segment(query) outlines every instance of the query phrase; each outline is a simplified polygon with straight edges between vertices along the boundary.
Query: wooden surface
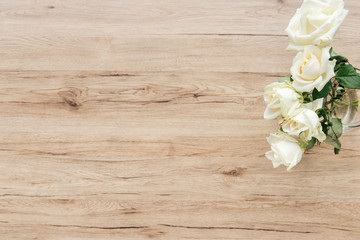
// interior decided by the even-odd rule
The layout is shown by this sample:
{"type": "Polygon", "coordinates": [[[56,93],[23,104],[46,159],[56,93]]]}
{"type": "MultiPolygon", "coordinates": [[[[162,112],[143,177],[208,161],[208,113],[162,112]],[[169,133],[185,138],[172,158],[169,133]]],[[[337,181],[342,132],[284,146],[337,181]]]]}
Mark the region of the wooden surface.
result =
{"type": "MultiPolygon", "coordinates": [[[[288,75],[294,53],[285,52],[288,41],[284,31],[301,0],[210,1],[122,0],[52,0],[1,0],[0,5],[0,239],[76,240],[125,239],[360,239],[360,130],[342,137],[343,149],[339,156],[334,156],[330,147],[315,147],[290,174],[283,168],[273,169],[271,163],[263,154],[270,149],[265,138],[276,129],[276,122],[263,120],[263,88],[279,75],[288,75]]],[[[360,1],[346,0],[346,7],[351,10],[333,45],[337,51],[349,57],[354,65],[360,66],[359,23],[360,1]]]]}

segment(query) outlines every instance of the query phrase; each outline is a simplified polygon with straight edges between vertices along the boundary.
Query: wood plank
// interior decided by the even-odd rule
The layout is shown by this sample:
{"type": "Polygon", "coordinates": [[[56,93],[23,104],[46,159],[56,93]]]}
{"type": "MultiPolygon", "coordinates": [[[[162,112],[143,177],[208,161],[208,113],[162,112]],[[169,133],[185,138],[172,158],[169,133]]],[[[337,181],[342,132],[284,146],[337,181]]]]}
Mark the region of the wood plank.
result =
{"type": "MultiPolygon", "coordinates": [[[[196,1],[186,0],[173,1],[155,0],[123,0],[119,1],[109,0],[100,1],[94,0],[79,0],[75,1],[67,0],[45,0],[41,1],[25,0],[21,1],[3,0],[0,4],[1,9],[0,18],[3,27],[0,31],[2,36],[17,35],[32,37],[41,36],[62,36],[113,37],[132,35],[178,35],[187,34],[204,35],[208,34],[271,35],[285,35],[284,30],[293,14],[301,4],[302,0],[269,0],[243,1],[225,0],[220,2],[201,0],[196,1]]],[[[360,33],[351,30],[358,28],[358,15],[357,11],[351,11],[339,33],[344,39],[351,38],[358,38],[360,33]]],[[[346,9],[355,9],[359,6],[357,0],[345,0],[346,9]]]]}
{"type": "Polygon", "coordinates": [[[8,38],[3,37],[0,49],[0,54],[4,60],[0,68],[3,71],[9,70],[13,71],[26,70],[76,70],[121,71],[125,73],[138,72],[179,71],[186,71],[259,72],[278,72],[284,69],[283,65],[289,66],[293,55],[285,52],[287,38],[271,37],[241,36],[224,37],[218,36],[203,36],[161,37],[97,38],[60,38],[46,37],[29,39],[12,37],[8,38]],[[275,59],[284,59],[279,62],[264,59],[263,51],[267,53],[275,59]]]}
{"type": "MultiPolygon", "coordinates": [[[[176,71],[185,72],[251,72],[275,74],[281,73],[288,75],[295,53],[285,51],[288,41],[286,37],[242,36],[195,36],[169,37],[151,37],[109,38],[55,38],[51,37],[33,38],[23,38],[5,37],[1,38],[0,53],[2,61],[0,71],[26,71],[30,70],[59,71],[85,71],[89,70],[106,71],[119,71],[125,74],[142,74],[142,72],[176,71]]],[[[360,65],[359,46],[356,39],[350,39],[336,42],[335,49],[348,57],[354,65],[360,65]]]]}

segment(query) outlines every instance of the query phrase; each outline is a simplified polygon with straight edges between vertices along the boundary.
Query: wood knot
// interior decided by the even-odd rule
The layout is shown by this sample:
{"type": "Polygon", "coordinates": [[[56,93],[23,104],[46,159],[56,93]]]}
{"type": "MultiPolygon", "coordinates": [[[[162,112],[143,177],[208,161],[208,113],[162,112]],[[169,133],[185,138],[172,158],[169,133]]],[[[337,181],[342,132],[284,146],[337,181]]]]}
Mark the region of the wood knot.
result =
{"type": "Polygon", "coordinates": [[[194,93],[193,96],[194,98],[198,98],[199,96],[199,94],[198,93],[194,93]]]}
{"type": "Polygon", "coordinates": [[[65,90],[58,92],[58,94],[62,99],[66,106],[71,107],[69,108],[74,109],[76,110],[81,106],[80,99],[82,92],[80,89],[74,88],[67,88],[67,90],[65,90]]]}
{"type": "Polygon", "coordinates": [[[236,167],[238,168],[233,169],[229,171],[223,171],[222,174],[230,176],[235,176],[235,177],[243,175],[246,169],[247,168],[236,167]]]}

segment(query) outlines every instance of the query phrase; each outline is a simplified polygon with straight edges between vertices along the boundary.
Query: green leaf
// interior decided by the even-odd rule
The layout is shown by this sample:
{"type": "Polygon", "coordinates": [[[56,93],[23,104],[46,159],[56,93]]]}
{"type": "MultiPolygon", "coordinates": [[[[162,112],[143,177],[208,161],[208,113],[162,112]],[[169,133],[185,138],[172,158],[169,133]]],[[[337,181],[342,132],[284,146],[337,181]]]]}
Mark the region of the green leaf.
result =
{"type": "Polygon", "coordinates": [[[329,132],[329,136],[330,135],[335,138],[339,138],[342,134],[343,130],[343,126],[341,120],[341,119],[336,118],[332,118],[330,121],[332,126],[331,127],[331,131],[329,132]]]}
{"type": "Polygon", "coordinates": [[[339,71],[337,72],[336,77],[336,81],[343,86],[352,89],[360,89],[360,75],[356,72],[355,68],[351,65],[344,65],[346,66],[341,67],[339,71]]]}
{"type": "Polygon", "coordinates": [[[328,116],[327,118],[326,110],[322,108],[318,110],[317,110],[319,118],[321,115],[327,123],[328,120],[328,116]]]}
{"type": "Polygon", "coordinates": [[[326,143],[334,147],[339,149],[341,148],[341,144],[339,140],[334,138],[333,137],[328,135],[325,141],[325,143],[326,143]]]}
{"type": "Polygon", "coordinates": [[[303,101],[304,104],[309,103],[313,101],[311,98],[307,97],[305,97],[303,101]]]}
{"type": "Polygon", "coordinates": [[[309,150],[313,148],[316,142],[316,138],[313,137],[310,141],[308,141],[306,146],[306,150],[309,150]]]}
{"type": "Polygon", "coordinates": [[[335,67],[334,68],[334,72],[336,72],[341,68],[346,65],[345,64],[344,62],[339,62],[341,63],[336,63],[335,67]]]}
{"type": "Polygon", "coordinates": [[[343,63],[348,62],[348,58],[334,51],[332,47],[330,50],[330,59],[328,60],[334,60],[334,59],[338,62],[336,63],[341,63],[341,62],[343,63]]]}
{"type": "Polygon", "coordinates": [[[283,82],[290,81],[290,77],[278,77],[278,81],[279,83],[283,82]]]}
{"type": "Polygon", "coordinates": [[[334,152],[336,155],[340,153],[340,149],[336,148],[334,148],[334,152]]]}
{"type": "Polygon", "coordinates": [[[327,135],[328,133],[328,124],[327,126],[325,122],[321,122],[323,132],[327,135]]]}
{"type": "Polygon", "coordinates": [[[326,97],[330,92],[332,88],[332,83],[330,80],[323,88],[320,92],[315,88],[312,93],[313,99],[314,100],[326,97]]]}

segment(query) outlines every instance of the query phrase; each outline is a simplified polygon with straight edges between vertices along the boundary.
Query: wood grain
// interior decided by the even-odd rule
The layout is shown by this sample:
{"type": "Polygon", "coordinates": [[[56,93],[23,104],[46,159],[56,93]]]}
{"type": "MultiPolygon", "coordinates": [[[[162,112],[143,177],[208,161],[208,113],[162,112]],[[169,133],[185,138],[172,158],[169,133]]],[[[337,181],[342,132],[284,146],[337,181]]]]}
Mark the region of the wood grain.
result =
{"type": "MultiPolygon", "coordinates": [[[[69,1],[2,0],[0,7],[0,239],[53,239],[58,240],[99,239],[360,239],[360,134],[356,131],[342,137],[343,149],[340,156],[333,156],[331,148],[322,145],[311,150],[290,174],[283,168],[274,169],[263,154],[270,149],[264,138],[276,129],[276,122],[263,120],[263,88],[280,76],[288,75],[294,53],[285,52],[288,40],[283,31],[301,0],[213,1],[111,0],[69,1]]],[[[349,57],[354,65],[360,65],[360,54],[358,25],[360,4],[357,0],[345,0],[346,7],[351,10],[333,45],[337,51],[349,57]]]]}

